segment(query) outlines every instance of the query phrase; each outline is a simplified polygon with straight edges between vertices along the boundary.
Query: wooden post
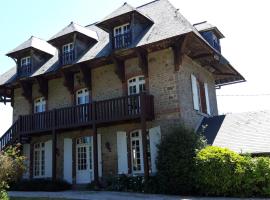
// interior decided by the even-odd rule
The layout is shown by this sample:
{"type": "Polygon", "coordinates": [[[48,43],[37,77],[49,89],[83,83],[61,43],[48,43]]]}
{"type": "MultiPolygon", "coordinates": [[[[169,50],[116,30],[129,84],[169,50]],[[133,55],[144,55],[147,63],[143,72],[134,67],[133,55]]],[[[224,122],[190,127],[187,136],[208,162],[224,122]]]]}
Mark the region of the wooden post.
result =
{"type": "Polygon", "coordinates": [[[145,94],[143,93],[141,94],[140,94],[141,112],[141,121],[142,139],[143,152],[144,168],[144,174],[145,178],[148,178],[149,176],[149,167],[147,151],[147,142],[146,119],[146,109],[145,94]]]}
{"type": "Polygon", "coordinates": [[[93,128],[93,150],[94,166],[94,181],[97,187],[98,186],[99,186],[98,163],[98,150],[97,133],[96,120],[96,104],[94,101],[92,104],[92,112],[93,128]]]}
{"type": "Polygon", "coordinates": [[[56,179],[56,165],[57,165],[56,161],[57,157],[56,159],[57,147],[57,137],[55,128],[56,124],[56,111],[54,108],[53,115],[53,122],[52,139],[52,180],[55,181],[56,179]]]}

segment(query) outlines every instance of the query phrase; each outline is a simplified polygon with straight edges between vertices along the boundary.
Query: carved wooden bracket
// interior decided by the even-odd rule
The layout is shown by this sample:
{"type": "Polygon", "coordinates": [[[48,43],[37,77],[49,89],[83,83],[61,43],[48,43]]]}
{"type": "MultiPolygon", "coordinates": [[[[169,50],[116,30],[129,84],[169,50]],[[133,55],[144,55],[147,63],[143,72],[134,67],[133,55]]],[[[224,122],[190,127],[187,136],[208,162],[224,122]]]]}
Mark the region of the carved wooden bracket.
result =
{"type": "Polygon", "coordinates": [[[86,65],[81,65],[80,67],[79,65],[80,73],[81,71],[83,81],[86,87],[90,90],[92,89],[92,81],[91,70],[89,67],[88,69],[86,65]]]}
{"type": "Polygon", "coordinates": [[[115,73],[118,75],[119,79],[123,82],[125,82],[125,64],[124,60],[122,60],[113,55],[112,54],[111,58],[116,67],[115,73]]]}
{"type": "Polygon", "coordinates": [[[147,50],[142,48],[138,48],[137,50],[136,48],[136,53],[138,57],[139,62],[139,66],[142,70],[146,78],[147,76],[148,78],[148,52],[147,50]]]}
{"type": "Polygon", "coordinates": [[[22,95],[23,96],[24,96],[27,101],[31,104],[32,104],[32,83],[28,81],[21,81],[19,82],[22,89],[23,90],[22,95]]]}
{"type": "Polygon", "coordinates": [[[182,64],[183,55],[185,54],[185,49],[188,39],[191,35],[189,34],[184,35],[186,36],[181,37],[176,41],[175,42],[173,46],[172,47],[174,55],[174,59],[175,71],[178,71],[180,69],[180,65],[182,64]]]}
{"type": "Polygon", "coordinates": [[[35,78],[37,83],[39,87],[39,91],[45,98],[46,100],[48,97],[48,80],[42,77],[37,77],[35,78]]]}
{"type": "Polygon", "coordinates": [[[6,103],[11,102],[11,105],[14,105],[12,104],[13,96],[13,89],[9,89],[5,87],[1,87],[3,88],[0,88],[0,103],[4,103],[6,106],[6,103]]]}
{"type": "Polygon", "coordinates": [[[71,95],[72,94],[73,96],[74,92],[74,73],[69,71],[61,70],[61,72],[64,78],[64,82],[63,85],[67,88],[71,95]]]}

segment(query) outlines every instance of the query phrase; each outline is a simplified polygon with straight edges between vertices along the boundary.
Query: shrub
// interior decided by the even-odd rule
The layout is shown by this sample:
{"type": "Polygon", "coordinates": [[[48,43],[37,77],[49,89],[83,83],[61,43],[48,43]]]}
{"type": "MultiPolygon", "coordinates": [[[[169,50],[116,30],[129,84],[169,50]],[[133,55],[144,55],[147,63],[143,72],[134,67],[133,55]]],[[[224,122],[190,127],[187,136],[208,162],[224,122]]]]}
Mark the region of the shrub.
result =
{"type": "Polygon", "coordinates": [[[64,181],[60,180],[53,181],[49,179],[34,179],[30,180],[22,180],[14,184],[10,187],[11,190],[18,191],[62,191],[71,189],[71,185],[68,183],[64,181]]]}
{"type": "Polygon", "coordinates": [[[19,180],[19,179],[22,175],[25,169],[24,164],[24,159],[26,159],[22,156],[20,156],[20,146],[19,144],[14,147],[7,147],[4,151],[0,152],[0,199],[8,199],[6,192],[6,190],[9,186],[9,183],[19,180]]]}
{"type": "Polygon", "coordinates": [[[158,172],[157,174],[159,182],[160,188],[159,188],[161,193],[174,194],[191,194],[194,190],[195,185],[194,183],[195,175],[194,177],[195,169],[195,160],[196,152],[201,149],[205,146],[205,142],[203,137],[193,131],[188,129],[183,126],[179,126],[171,129],[162,140],[158,148],[157,166],[158,172]]]}
{"type": "Polygon", "coordinates": [[[158,193],[158,184],[157,177],[153,176],[150,176],[147,180],[142,176],[129,176],[122,174],[124,175],[119,175],[115,176],[107,177],[106,182],[107,186],[104,188],[107,190],[116,191],[135,192],[154,193],[158,193]]]}
{"type": "Polygon", "coordinates": [[[196,157],[197,165],[197,181],[200,191],[208,195],[222,196],[235,195],[240,194],[242,189],[242,185],[243,177],[245,177],[246,167],[248,163],[246,158],[228,149],[212,146],[208,146],[199,152],[196,157]]]}

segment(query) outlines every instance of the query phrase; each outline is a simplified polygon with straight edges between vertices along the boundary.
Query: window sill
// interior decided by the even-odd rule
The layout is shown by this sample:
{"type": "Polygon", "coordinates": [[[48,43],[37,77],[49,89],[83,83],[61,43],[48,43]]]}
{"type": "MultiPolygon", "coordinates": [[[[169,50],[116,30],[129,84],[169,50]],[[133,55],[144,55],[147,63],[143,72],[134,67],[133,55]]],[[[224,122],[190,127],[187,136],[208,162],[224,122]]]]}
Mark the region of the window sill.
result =
{"type": "Polygon", "coordinates": [[[212,116],[206,113],[200,112],[202,111],[195,110],[195,112],[199,115],[200,115],[204,117],[210,117],[212,116]]]}

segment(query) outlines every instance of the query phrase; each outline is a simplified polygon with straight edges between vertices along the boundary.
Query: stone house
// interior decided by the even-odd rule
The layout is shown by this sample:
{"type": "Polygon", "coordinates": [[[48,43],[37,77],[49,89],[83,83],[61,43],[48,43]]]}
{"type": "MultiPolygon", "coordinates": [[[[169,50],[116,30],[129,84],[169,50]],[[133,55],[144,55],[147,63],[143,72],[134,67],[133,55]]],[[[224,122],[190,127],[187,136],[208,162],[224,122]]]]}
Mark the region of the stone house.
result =
{"type": "Polygon", "coordinates": [[[72,22],[47,41],[37,38],[33,36],[6,55],[15,60],[16,66],[0,76],[0,101],[4,103],[10,102],[13,108],[13,125],[2,136],[0,142],[1,149],[10,144],[17,142],[23,143],[23,153],[28,158],[27,163],[28,169],[23,178],[42,178],[63,179],[73,184],[82,184],[97,181],[102,177],[118,174],[143,175],[148,176],[156,172],[156,162],[157,150],[156,146],[167,129],[174,124],[184,123],[188,127],[196,129],[203,118],[218,115],[215,89],[225,85],[240,82],[245,80],[230,64],[222,55],[219,40],[224,37],[216,27],[204,22],[192,25],[166,0],[156,0],[147,4],[135,8],[126,3],[99,22],[84,27],[72,22]]]}

